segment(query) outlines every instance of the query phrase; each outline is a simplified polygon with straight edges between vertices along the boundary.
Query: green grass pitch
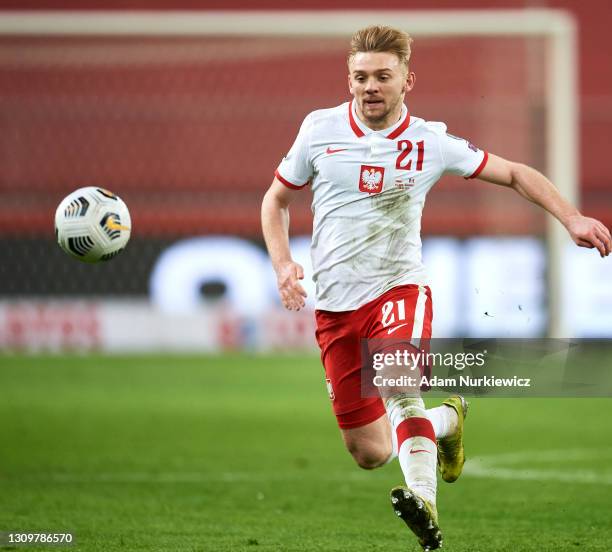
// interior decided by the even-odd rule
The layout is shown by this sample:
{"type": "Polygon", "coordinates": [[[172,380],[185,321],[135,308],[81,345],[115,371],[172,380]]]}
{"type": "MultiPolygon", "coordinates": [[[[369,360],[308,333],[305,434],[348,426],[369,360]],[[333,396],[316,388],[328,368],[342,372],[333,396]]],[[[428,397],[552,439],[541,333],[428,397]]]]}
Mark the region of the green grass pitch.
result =
{"type": "MultiPolygon", "coordinates": [[[[397,462],[375,471],[361,471],[344,450],[326,394],[322,371],[316,356],[257,356],[233,355],[214,357],[110,356],[10,356],[0,356],[0,531],[72,531],[78,544],[65,550],[102,551],[154,550],[165,551],[418,551],[416,540],[393,514],[388,497],[389,488],[403,481],[397,462]]],[[[606,551],[612,548],[612,457],[611,400],[600,399],[474,399],[466,426],[467,472],[452,486],[439,480],[438,504],[446,551],[606,551]]]]}

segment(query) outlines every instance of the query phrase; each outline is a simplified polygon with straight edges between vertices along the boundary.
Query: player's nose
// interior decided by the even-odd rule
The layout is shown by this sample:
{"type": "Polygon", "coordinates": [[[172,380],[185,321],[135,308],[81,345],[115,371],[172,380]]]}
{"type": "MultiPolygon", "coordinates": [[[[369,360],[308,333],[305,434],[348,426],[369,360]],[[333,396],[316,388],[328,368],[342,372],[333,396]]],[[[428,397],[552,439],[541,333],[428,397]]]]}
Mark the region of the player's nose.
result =
{"type": "Polygon", "coordinates": [[[378,91],[378,81],[375,79],[367,79],[366,84],[365,91],[369,93],[374,93],[378,91]]]}

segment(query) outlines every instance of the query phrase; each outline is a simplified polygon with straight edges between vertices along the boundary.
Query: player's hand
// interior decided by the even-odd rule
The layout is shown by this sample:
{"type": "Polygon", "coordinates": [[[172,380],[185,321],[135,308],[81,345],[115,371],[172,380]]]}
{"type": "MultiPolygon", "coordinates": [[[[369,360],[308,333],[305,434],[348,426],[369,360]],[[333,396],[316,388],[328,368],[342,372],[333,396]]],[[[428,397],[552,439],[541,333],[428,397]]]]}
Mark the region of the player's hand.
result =
{"type": "Polygon", "coordinates": [[[576,244],[582,247],[591,248],[596,248],[602,257],[609,255],[612,250],[612,238],[609,230],[598,220],[580,215],[573,215],[567,220],[566,227],[571,237],[576,244]]]}
{"type": "Polygon", "coordinates": [[[307,293],[298,281],[304,279],[304,274],[303,267],[299,264],[292,261],[288,261],[279,265],[276,269],[277,279],[277,283],[281,299],[284,306],[289,310],[299,310],[304,307],[305,303],[304,299],[307,297],[307,293]]]}

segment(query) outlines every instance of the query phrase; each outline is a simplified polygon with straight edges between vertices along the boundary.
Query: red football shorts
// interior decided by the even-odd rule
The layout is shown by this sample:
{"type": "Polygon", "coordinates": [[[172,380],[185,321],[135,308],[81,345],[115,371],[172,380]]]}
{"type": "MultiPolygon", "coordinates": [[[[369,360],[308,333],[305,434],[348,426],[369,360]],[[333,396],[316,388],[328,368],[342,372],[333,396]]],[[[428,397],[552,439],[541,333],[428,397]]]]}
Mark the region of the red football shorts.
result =
{"type": "Polygon", "coordinates": [[[376,299],[353,311],[336,312],[316,310],[316,338],[320,348],[322,361],[325,369],[327,385],[334,412],[340,428],[346,429],[364,426],[376,420],[386,413],[382,397],[363,397],[361,385],[362,351],[362,339],[370,339],[381,340],[392,334],[393,338],[414,344],[430,338],[433,313],[430,287],[410,284],[395,287],[376,299]]]}

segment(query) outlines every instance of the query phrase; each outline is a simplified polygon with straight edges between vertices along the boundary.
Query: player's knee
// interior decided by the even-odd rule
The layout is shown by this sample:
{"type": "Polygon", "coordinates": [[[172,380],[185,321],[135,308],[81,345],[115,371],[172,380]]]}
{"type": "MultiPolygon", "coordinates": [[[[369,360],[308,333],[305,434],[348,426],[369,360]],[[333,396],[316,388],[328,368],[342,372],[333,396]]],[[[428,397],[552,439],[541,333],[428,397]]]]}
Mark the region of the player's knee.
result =
{"type": "Polygon", "coordinates": [[[392,452],[390,447],[386,451],[386,447],[376,446],[378,447],[368,446],[360,446],[348,446],[349,451],[359,467],[367,470],[371,470],[380,467],[386,463],[392,452]]]}

